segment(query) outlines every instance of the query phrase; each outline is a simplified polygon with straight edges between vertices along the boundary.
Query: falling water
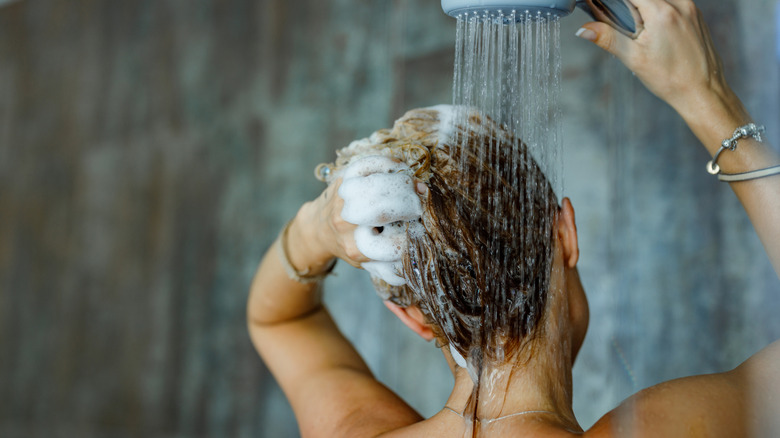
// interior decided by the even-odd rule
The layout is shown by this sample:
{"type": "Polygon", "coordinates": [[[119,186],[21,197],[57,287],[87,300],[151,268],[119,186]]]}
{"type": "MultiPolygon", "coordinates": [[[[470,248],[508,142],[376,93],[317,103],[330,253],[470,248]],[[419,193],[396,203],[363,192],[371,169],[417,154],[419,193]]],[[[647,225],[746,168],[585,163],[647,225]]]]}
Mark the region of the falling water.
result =
{"type": "MultiPolygon", "coordinates": [[[[543,169],[556,191],[561,190],[560,171],[560,112],[558,102],[561,72],[560,55],[560,23],[557,15],[511,11],[508,15],[484,13],[461,14],[457,18],[455,62],[453,86],[453,104],[460,109],[455,124],[465,124],[469,108],[486,115],[526,143],[538,163],[543,169]]],[[[499,144],[498,147],[512,147],[512,144],[499,144]]]]}
{"type": "MultiPolygon", "coordinates": [[[[543,172],[547,177],[555,194],[562,192],[559,94],[561,73],[560,50],[560,26],[558,17],[550,14],[508,11],[508,13],[470,13],[457,16],[455,64],[453,86],[453,103],[456,109],[453,124],[463,130],[474,130],[480,140],[467,145],[467,136],[461,136],[459,163],[461,175],[474,170],[469,164],[469,155],[473,154],[489,168],[503,168],[501,172],[480,171],[477,185],[464,187],[466,197],[490,209],[490,242],[485,242],[490,257],[501,260],[501,266],[518,266],[520,277],[537,275],[540,268],[549,271],[552,257],[552,220],[544,219],[540,228],[528,233],[529,225],[546,216],[537,202],[525,202],[546,196],[550,191],[530,181],[529,174],[543,172]],[[510,165],[497,166],[491,161],[507,156],[510,165]],[[517,190],[524,201],[518,206],[508,201],[511,195],[517,198],[517,190]],[[525,255],[525,260],[510,260],[510,253],[525,255]],[[473,123],[476,113],[481,122],[473,123]],[[501,155],[495,152],[503,148],[501,155]]],[[[493,334],[487,320],[501,328],[503,322],[520,314],[538,314],[542,309],[533,309],[525,297],[533,291],[512,289],[507,283],[507,276],[495,274],[486,279],[484,291],[492,291],[492,299],[482,299],[482,304],[493,302],[504,303],[498,306],[485,305],[480,333],[475,333],[472,345],[480,345],[483,351],[495,338],[506,334],[493,334]]],[[[500,361],[504,354],[499,343],[494,354],[500,361]]],[[[469,216],[461,202],[458,206],[464,217],[469,216]]],[[[538,284],[534,287],[545,292],[548,284],[538,284]]],[[[520,330],[528,334],[532,321],[520,330]]],[[[523,333],[509,333],[517,338],[522,338],[523,333]]]]}

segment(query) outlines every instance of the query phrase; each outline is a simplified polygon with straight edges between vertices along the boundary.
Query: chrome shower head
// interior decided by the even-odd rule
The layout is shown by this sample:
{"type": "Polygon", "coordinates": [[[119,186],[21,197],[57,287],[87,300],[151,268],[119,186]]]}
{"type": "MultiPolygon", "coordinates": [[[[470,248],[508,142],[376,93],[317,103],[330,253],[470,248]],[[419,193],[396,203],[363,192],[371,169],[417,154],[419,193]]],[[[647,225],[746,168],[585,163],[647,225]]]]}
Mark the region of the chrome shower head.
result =
{"type": "Polygon", "coordinates": [[[569,14],[575,9],[576,0],[464,0],[441,0],[441,6],[445,13],[451,16],[456,17],[462,14],[481,14],[486,13],[491,16],[496,17],[500,16],[509,17],[514,10],[518,21],[527,13],[533,16],[541,13],[543,15],[550,14],[561,17],[569,14]]]}
{"type": "Polygon", "coordinates": [[[545,17],[548,13],[559,17],[568,16],[577,6],[597,20],[608,23],[623,33],[634,38],[643,30],[642,18],[630,0],[441,0],[441,6],[445,13],[451,16],[456,17],[466,14],[487,14],[491,17],[496,18],[502,16],[505,21],[515,11],[515,20],[520,21],[528,14],[535,18],[539,13],[545,17]]]}

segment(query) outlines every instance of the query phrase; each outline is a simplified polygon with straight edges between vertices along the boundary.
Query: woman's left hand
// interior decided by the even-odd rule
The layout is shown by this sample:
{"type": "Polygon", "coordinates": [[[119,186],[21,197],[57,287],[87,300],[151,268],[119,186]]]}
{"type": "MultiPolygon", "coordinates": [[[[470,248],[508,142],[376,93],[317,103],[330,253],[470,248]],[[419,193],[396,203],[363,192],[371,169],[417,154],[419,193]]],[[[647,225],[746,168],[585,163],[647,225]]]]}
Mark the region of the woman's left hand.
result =
{"type": "Polygon", "coordinates": [[[329,185],[318,198],[303,205],[297,214],[290,227],[287,249],[294,267],[302,272],[308,268],[311,274],[315,274],[326,269],[333,258],[337,257],[358,268],[362,262],[370,261],[358,249],[355,243],[354,232],[357,226],[346,221],[340,216],[345,202],[337,193],[342,179],[338,179],[329,185]]]}

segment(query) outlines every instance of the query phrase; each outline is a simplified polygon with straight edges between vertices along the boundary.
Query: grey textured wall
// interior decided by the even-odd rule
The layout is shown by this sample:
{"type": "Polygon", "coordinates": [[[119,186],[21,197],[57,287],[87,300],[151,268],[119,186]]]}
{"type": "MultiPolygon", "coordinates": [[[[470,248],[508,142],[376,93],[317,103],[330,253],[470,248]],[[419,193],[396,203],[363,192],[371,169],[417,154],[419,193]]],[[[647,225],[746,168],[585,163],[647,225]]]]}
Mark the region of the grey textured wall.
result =
{"type": "MultiPolygon", "coordinates": [[[[298,431],[288,405],[249,343],[244,318],[246,291],[261,254],[300,205],[323,188],[311,177],[314,165],[332,158],[332,150],[389,124],[408,108],[450,101],[454,24],[433,0],[236,0],[52,1],[24,0],[0,6],[0,437],[293,437],[298,431]]],[[[584,427],[641,387],[674,377],[729,369],[780,335],[780,284],[734,195],[703,171],[707,156],[684,125],[610,57],[572,36],[585,17],[578,13],[563,22],[565,189],[577,209],[582,252],[580,268],[591,302],[592,327],[575,370],[575,407],[584,427]]],[[[327,283],[327,298],[339,323],[382,380],[428,416],[442,407],[451,379],[436,349],[406,332],[375,298],[366,277],[342,265],[327,283]]],[[[780,62],[777,45],[776,0],[700,0],[736,88],[776,145],[780,143],[780,62]]]]}

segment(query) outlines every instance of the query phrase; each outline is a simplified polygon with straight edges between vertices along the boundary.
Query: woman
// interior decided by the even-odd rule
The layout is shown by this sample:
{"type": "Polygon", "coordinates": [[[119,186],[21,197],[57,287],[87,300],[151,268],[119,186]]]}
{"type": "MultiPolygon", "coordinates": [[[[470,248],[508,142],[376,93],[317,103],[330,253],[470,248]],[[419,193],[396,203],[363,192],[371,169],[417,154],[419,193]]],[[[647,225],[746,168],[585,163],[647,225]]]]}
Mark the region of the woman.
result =
{"type": "MultiPolygon", "coordinates": [[[[411,233],[402,257],[404,284],[391,285],[397,280],[380,269],[374,271],[391,310],[416,333],[450,347],[441,349],[455,377],[455,386],[443,410],[426,420],[373,378],[365,363],[339,332],[321,303],[317,280],[331,268],[335,256],[356,266],[374,262],[360,251],[354,237],[356,226],[342,219],[345,197],[353,196],[337,178],[317,200],[304,205],[283,233],[279,249],[267,253],[253,282],[248,309],[249,328],[254,344],[291,402],[304,436],[346,437],[351,436],[502,436],[509,435],[550,436],[583,434],[590,436],[780,436],[776,412],[780,412],[780,342],[775,342],[730,372],[675,380],[642,391],[602,417],[589,431],[582,431],[571,409],[571,367],[587,327],[587,307],[576,270],[578,251],[573,208],[565,198],[558,209],[546,190],[535,190],[542,198],[523,201],[536,204],[553,226],[526,225],[550,252],[532,261],[529,268],[539,275],[523,275],[530,295],[507,320],[499,319],[485,328],[487,309],[469,303],[469,294],[482,288],[468,286],[469,279],[482,278],[496,271],[480,264],[469,266],[480,254],[463,256],[485,239],[452,238],[466,220],[449,211],[445,200],[459,195],[445,192],[452,179],[469,174],[447,174],[446,159],[459,151],[444,149],[438,159],[430,137],[441,133],[432,128],[442,118],[441,111],[429,109],[406,116],[414,131],[405,133],[403,123],[373,143],[414,137],[427,151],[427,155],[400,150],[392,162],[403,161],[420,205],[406,208],[421,216],[426,233],[411,233]],[[442,255],[462,262],[449,267],[422,265],[442,255]],[[454,297],[435,294],[438,279],[450,281],[442,290],[454,291],[454,297]],[[432,174],[426,174],[424,156],[431,158],[432,174]]],[[[739,138],[737,149],[721,151],[721,143],[735,129],[752,121],[724,79],[707,30],[693,2],[686,0],[633,0],[645,22],[645,29],[634,41],[599,23],[589,23],[577,33],[620,58],[652,92],[675,108],[714,157],[722,174],[735,174],[778,166],[780,158],[768,147],[752,138],[739,138]]],[[[780,268],[780,175],[730,183],[750,217],[777,273],[780,268]]],[[[415,213],[399,219],[412,229],[415,213]]],[[[478,211],[468,220],[481,221],[478,211]]],[[[544,188],[543,179],[533,183],[544,188]]]]}

